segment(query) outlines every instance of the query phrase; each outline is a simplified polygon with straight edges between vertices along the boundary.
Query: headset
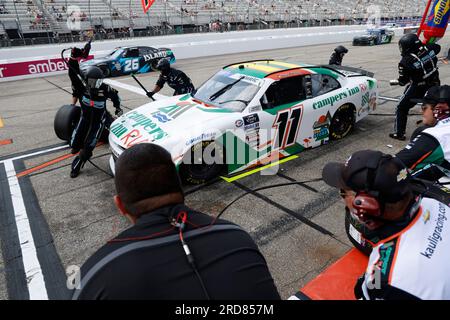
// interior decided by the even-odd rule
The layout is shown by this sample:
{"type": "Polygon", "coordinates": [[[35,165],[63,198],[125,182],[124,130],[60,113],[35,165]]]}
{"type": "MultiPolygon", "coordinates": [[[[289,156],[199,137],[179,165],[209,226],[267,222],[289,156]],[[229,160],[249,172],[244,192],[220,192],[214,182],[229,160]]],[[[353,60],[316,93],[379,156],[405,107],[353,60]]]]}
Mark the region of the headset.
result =
{"type": "MultiPolygon", "coordinates": [[[[364,191],[357,192],[352,204],[354,209],[355,209],[355,213],[358,217],[362,217],[366,215],[377,218],[381,217],[384,210],[384,203],[379,200],[379,192],[375,191],[372,191],[376,178],[377,174],[376,170],[377,170],[383,157],[387,158],[391,158],[391,156],[385,156],[380,152],[378,152],[376,157],[369,160],[365,167],[360,170],[367,169],[367,175],[365,184],[364,191]]],[[[359,172],[360,171],[356,171],[353,175],[359,172]]]]}

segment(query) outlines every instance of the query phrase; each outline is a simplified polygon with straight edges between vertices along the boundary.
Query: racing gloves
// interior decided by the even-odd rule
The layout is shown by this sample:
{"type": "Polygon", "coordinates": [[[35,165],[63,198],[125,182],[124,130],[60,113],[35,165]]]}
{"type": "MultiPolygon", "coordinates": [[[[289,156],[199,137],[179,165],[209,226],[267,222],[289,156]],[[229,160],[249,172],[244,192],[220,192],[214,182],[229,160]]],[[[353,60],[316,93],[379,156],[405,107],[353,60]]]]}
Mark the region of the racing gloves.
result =
{"type": "Polygon", "coordinates": [[[115,115],[119,117],[123,115],[123,109],[119,107],[117,107],[115,113],[115,115]]]}
{"type": "Polygon", "coordinates": [[[153,98],[153,95],[156,93],[152,92],[147,92],[146,94],[149,98],[153,98]]]}

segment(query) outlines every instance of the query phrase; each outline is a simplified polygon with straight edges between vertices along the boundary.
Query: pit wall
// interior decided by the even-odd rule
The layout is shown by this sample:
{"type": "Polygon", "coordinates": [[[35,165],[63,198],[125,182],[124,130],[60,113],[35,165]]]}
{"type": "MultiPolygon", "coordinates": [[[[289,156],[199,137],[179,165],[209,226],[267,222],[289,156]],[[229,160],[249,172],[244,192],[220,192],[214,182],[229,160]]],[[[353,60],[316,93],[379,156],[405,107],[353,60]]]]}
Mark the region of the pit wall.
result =
{"type": "MultiPolygon", "coordinates": [[[[90,58],[100,57],[120,46],[141,46],[164,47],[172,49],[177,60],[254,51],[277,49],[336,43],[350,42],[356,36],[361,35],[366,31],[366,26],[333,26],[331,27],[320,27],[241,31],[218,33],[190,34],[139,38],[134,38],[126,40],[112,40],[93,42],[90,58]]],[[[49,45],[0,49],[0,82],[11,81],[60,74],[66,72],[67,67],[61,59],[60,53],[63,49],[75,46],[82,47],[83,43],[68,43],[59,45],[49,45]]],[[[408,31],[403,28],[396,28],[395,32],[397,37],[408,31]]]]}

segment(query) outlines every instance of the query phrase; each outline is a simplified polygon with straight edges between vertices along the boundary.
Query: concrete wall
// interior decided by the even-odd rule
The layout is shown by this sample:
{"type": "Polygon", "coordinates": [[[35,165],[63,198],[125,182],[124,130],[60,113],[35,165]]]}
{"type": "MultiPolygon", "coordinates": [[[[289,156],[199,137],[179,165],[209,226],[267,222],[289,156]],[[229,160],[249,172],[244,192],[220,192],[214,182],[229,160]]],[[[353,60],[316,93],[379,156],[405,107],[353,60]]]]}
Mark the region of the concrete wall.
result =
{"type": "MultiPolygon", "coordinates": [[[[334,26],[332,27],[321,27],[243,31],[220,33],[191,34],[140,38],[136,38],[125,40],[112,40],[93,42],[91,53],[94,57],[102,56],[119,46],[132,46],[139,45],[144,46],[167,47],[172,49],[177,60],[208,56],[273,49],[306,46],[333,43],[348,42],[352,40],[354,36],[364,33],[366,26],[334,26]]],[[[16,74],[13,69],[20,62],[23,70],[24,63],[36,64],[36,61],[45,61],[51,59],[56,62],[62,49],[73,46],[83,46],[82,42],[72,44],[50,45],[0,49],[0,82],[33,77],[39,77],[66,72],[64,71],[35,72],[28,74],[16,74]]],[[[403,34],[403,29],[396,29],[396,36],[403,34]]]]}

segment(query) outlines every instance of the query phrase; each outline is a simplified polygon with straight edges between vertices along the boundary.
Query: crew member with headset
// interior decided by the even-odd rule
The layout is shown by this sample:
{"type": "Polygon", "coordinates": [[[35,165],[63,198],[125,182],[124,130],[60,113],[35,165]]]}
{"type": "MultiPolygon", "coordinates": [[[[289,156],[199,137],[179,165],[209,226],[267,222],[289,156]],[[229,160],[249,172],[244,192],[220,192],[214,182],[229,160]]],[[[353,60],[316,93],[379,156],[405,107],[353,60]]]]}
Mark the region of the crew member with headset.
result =
{"type": "Polygon", "coordinates": [[[95,147],[104,129],[107,116],[106,101],[110,99],[116,109],[115,115],[120,116],[123,112],[120,105],[120,99],[117,91],[103,82],[104,75],[101,69],[95,66],[91,66],[86,71],[85,76],[86,86],[80,100],[81,110],[81,117],[79,122],[73,133],[70,144],[72,148],[72,154],[81,153],[72,161],[70,177],[74,178],[78,176],[81,169],[90,158],[95,147]]]}
{"type": "MultiPolygon", "coordinates": [[[[450,86],[444,85],[439,87],[437,86],[430,88],[425,95],[423,99],[413,99],[413,102],[422,103],[423,117],[423,126],[414,133],[410,143],[406,147],[396,154],[396,157],[402,161],[409,169],[415,171],[423,169],[427,166],[432,164],[441,166],[445,169],[450,170],[450,86]]],[[[442,175],[442,171],[432,168],[423,172],[419,177],[426,180],[437,181],[442,175]]]]}
{"type": "Polygon", "coordinates": [[[399,46],[402,58],[398,66],[399,70],[399,79],[391,81],[392,86],[398,84],[402,86],[407,86],[401,99],[396,109],[396,116],[394,130],[389,136],[394,139],[401,140],[405,140],[405,134],[407,122],[407,117],[410,109],[414,107],[416,103],[411,101],[411,99],[419,99],[423,97],[429,88],[440,85],[439,73],[437,65],[438,59],[438,55],[441,49],[440,45],[436,44],[428,44],[424,45],[420,40],[416,34],[411,33],[403,36],[399,42],[399,46]]]}
{"type": "Polygon", "coordinates": [[[80,77],[82,77],[80,72],[79,61],[82,59],[87,59],[91,48],[91,41],[90,39],[82,49],[75,47],[71,49],[71,54],[68,63],[68,74],[71,81],[72,91],[72,105],[75,105],[80,98],[80,101],[84,91],[84,85],[80,77]]]}
{"type": "Polygon", "coordinates": [[[348,53],[348,49],[343,46],[340,45],[334,49],[334,51],[331,56],[329,61],[329,65],[338,65],[338,66],[342,65],[342,62],[345,55],[346,54],[348,53]]]}
{"type": "Polygon", "coordinates": [[[152,98],[154,94],[160,91],[163,87],[166,82],[171,88],[175,90],[173,95],[179,95],[189,93],[193,93],[195,90],[194,86],[191,80],[183,71],[171,68],[170,63],[167,59],[160,59],[157,64],[155,68],[160,71],[160,75],[153,90],[147,93],[148,98],[152,98]]]}
{"type": "Polygon", "coordinates": [[[145,143],[132,146],[121,154],[116,163],[115,183],[117,194],[114,198],[117,208],[133,225],[99,249],[81,268],[81,281],[79,288],[74,291],[73,299],[89,300],[98,299],[127,299],[158,300],[162,299],[195,300],[203,299],[256,300],[275,300],[280,298],[265,260],[257,246],[248,233],[236,225],[224,220],[218,219],[191,209],[184,204],[184,196],[178,174],[169,152],[156,144],[145,143]]]}
{"type": "Polygon", "coordinates": [[[322,174],[324,181],[330,186],[345,190],[352,190],[355,194],[352,199],[352,207],[362,226],[363,236],[372,242],[374,247],[371,253],[366,273],[355,284],[355,296],[359,299],[384,299],[388,300],[409,299],[422,299],[445,300],[450,299],[450,226],[449,218],[450,214],[450,196],[446,203],[415,193],[411,185],[408,170],[398,158],[377,151],[365,150],[354,153],[345,163],[328,163],[324,168],[322,174]]]}

